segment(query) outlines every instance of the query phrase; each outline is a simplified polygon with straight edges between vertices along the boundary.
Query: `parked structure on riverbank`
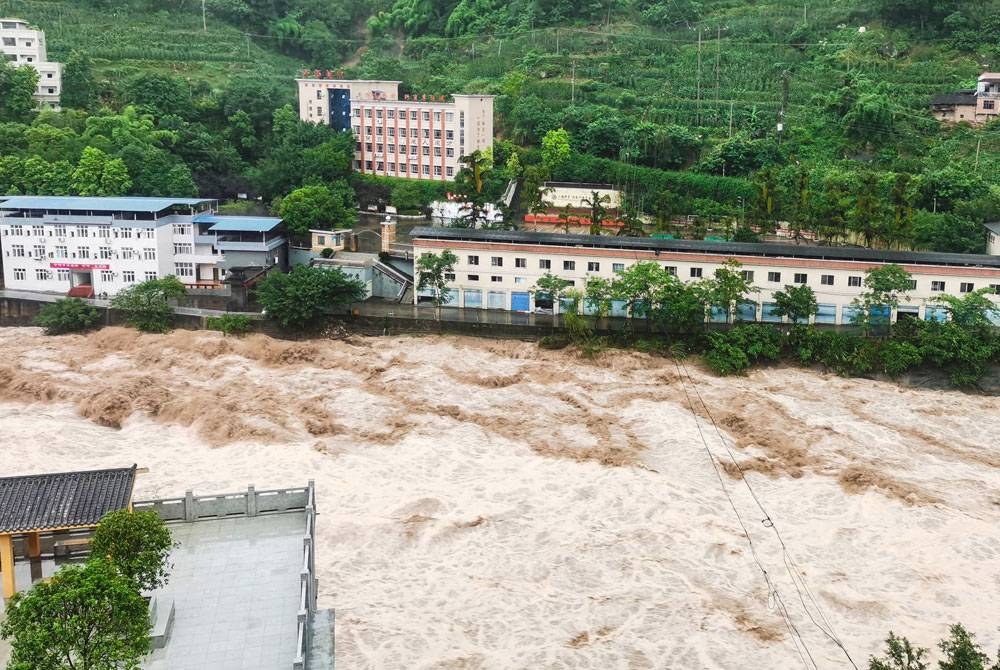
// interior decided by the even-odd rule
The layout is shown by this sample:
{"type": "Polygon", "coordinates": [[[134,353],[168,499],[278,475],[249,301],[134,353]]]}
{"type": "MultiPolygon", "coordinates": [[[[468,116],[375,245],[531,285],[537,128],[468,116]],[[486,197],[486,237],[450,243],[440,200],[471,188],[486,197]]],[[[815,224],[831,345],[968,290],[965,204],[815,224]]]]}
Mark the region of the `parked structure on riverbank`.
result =
{"type": "Polygon", "coordinates": [[[229,267],[287,267],[287,244],[280,219],[268,217],[226,216],[217,214],[218,202],[211,199],[185,198],[16,196],[0,199],[0,243],[5,287],[17,290],[64,293],[85,297],[105,293],[112,295],[130,285],[151,279],[173,275],[190,288],[220,288],[229,267]]]}
{"type": "MultiPolygon", "coordinates": [[[[901,264],[913,277],[911,290],[892,318],[944,319],[945,310],[933,300],[944,293],[959,295],[990,286],[997,295],[994,299],[1000,302],[1000,256],[890,251],[855,248],[697,241],[421,227],[411,231],[416,256],[450,249],[459,259],[450,278],[451,306],[532,312],[538,307],[533,289],[539,278],[549,272],[569,281],[573,287],[582,290],[588,277],[612,278],[614,274],[639,261],[656,262],[686,282],[709,277],[729,259],[740,261],[744,275],[758,290],[738,310],[739,320],[779,322],[783,319],[774,314],[773,294],[787,285],[810,285],[820,306],[814,321],[826,324],[849,324],[854,314],[853,300],[864,291],[863,281],[866,270],[886,264],[901,264]]],[[[611,316],[626,316],[625,305],[620,302],[613,305],[611,316]]],[[[725,314],[710,317],[724,321],[725,314]]]]}
{"type": "Polygon", "coordinates": [[[334,79],[332,72],[307,71],[297,80],[300,120],[325,124],[344,132],[352,131],[356,140],[353,167],[358,172],[377,175],[443,181],[452,181],[460,168],[459,158],[493,146],[493,96],[457,94],[446,96],[399,94],[400,81],[334,79]]]}

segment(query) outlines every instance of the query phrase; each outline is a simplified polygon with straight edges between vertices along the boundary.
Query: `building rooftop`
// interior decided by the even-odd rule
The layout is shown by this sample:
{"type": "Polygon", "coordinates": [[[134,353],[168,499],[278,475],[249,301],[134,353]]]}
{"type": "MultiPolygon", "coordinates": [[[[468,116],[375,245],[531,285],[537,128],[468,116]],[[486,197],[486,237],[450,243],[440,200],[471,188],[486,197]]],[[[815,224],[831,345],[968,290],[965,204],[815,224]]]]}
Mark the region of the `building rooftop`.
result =
{"type": "Polygon", "coordinates": [[[976,101],[975,91],[963,91],[954,93],[942,94],[933,96],[931,104],[934,105],[974,105],[976,101]]]}
{"type": "Polygon", "coordinates": [[[0,203],[0,210],[49,210],[94,211],[149,212],[158,212],[174,206],[191,206],[214,202],[214,199],[192,198],[115,197],[49,196],[11,196],[0,203]]]}
{"type": "Polygon", "coordinates": [[[543,182],[543,187],[563,188],[570,188],[594,190],[616,190],[614,185],[608,184],[572,182],[545,181],[547,182],[543,182]]]}
{"type": "Polygon", "coordinates": [[[108,512],[126,508],[131,500],[136,470],[134,465],[129,468],[33,475],[0,478],[0,533],[18,533],[37,530],[95,526],[108,512]]]}
{"type": "Polygon", "coordinates": [[[1000,235],[1000,222],[990,222],[983,225],[991,232],[995,234],[1000,235]]]}
{"type": "Polygon", "coordinates": [[[171,553],[172,568],[169,582],[160,592],[173,599],[175,610],[174,623],[166,646],[153,651],[143,662],[144,670],[268,670],[291,667],[296,654],[303,533],[306,526],[306,512],[291,513],[169,524],[173,537],[179,544],[171,553]]]}
{"type": "Polygon", "coordinates": [[[277,227],[284,220],[273,217],[243,216],[232,216],[212,214],[199,214],[192,219],[196,223],[210,223],[215,224],[208,230],[214,232],[268,232],[277,227]]]}
{"type": "Polygon", "coordinates": [[[992,80],[1000,80],[1000,73],[994,72],[983,72],[978,78],[979,81],[992,80]]]}
{"type": "Polygon", "coordinates": [[[1000,268],[1000,256],[980,254],[964,254],[881,250],[852,247],[814,246],[768,243],[713,242],[701,240],[670,240],[630,237],[611,237],[571,234],[430,227],[415,227],[410,234],[411,240],[426,239],[500,243],[645,251],[665,251],[683,253],[707,253],[724,255],[821,259],[876,263],[898,263],[924,265],[1000,268]]]}

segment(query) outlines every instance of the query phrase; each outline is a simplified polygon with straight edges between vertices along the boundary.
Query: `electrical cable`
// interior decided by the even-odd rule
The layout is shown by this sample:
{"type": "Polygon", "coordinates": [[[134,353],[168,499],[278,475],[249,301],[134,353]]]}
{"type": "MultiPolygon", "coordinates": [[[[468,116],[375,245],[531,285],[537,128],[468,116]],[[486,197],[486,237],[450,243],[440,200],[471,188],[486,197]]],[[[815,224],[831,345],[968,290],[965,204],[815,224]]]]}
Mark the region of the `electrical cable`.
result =
{"type": "Polygon", "coordinates": [[[857,666],[846,647],[833,629],[822,608],[816,600],[801,574],[801,570],[790,553],[781,533],[747,478],[745,472],[735,457],[729,444],[711,413],[693,378],[685,365],[681,361],[680,366],[683,370],[709,420],[712,424],[720,441],[729,455],[732,462],[739,472],[741,479],[763,515],[762,524],[773,531],[781,547],[785,566],[799,597],[804,610],[814,625],[839,647],[853,667],[858,670],[857,666]],[[805,602],[803,589],[826,626],[821,625],[816,619],[805,602]]]}
{"type": "Polygon", "coordinates": [[[806,668],[812,667],[819,669],[804,639],[794,623],[767,570],[760,559],[748,529],[739,512],[724,480],[706,439],[687,386],[681,373],[678,361],[674,358],[674,363],[691,412],[694,417],[697,430],[721,487],[736,517],[746,539],[753,559],[763,576],[767,585],[769,601],[772,597],[789,633],[790,637],[801,660],[806,668]],[[802,649],[798,648],[801,643],[802,649]]]}

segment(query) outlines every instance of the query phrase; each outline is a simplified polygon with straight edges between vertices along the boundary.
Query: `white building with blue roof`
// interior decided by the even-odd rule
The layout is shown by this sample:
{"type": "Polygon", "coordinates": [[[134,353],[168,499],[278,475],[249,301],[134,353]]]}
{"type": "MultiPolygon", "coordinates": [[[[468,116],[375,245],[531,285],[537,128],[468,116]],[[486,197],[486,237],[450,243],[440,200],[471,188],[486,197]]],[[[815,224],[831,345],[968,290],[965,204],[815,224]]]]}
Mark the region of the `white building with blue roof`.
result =
{"type": "Polygon", "coordinates": [[[218,215],[217,200],[194,198],[8,196],[0,200],[0,250],[5,288],[87,296],[103,294],[113,295],[127,286],[147,280],[173,275],[190,288],[221,288],[227,270],[233,267],[287,265],[287,246],[279,218],[218,215]]]}

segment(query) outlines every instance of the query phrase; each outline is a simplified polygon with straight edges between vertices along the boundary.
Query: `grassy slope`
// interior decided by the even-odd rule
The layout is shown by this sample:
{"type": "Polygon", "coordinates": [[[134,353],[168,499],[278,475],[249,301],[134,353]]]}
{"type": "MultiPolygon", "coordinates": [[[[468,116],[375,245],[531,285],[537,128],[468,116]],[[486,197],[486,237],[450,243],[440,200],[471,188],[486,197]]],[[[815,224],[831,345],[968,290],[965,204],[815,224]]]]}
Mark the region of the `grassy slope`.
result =
{"type": "MultiPolygon", "coordinates": [[[[968,85],[983,68],[974,58],[951,53],[945,44],[912,42],[899,32],[889,33],[859,17],[854,9],[865,4],[860,0],[809,8],[804,41],[813,45],[800,48],[790,45],[790,34],[803,27],[802,1],[776,0],[750,3],[743,0],[705,0],[705,18],[701,22],[654,31],[620,22],[594,28],[566,27],[478,40],[409,40],[402,58],[395,62],[375,62],[373,48],[356,70],[364,75],[396,76],[429,93],[488,88],[507,72],[518,68],[530,76],[523,92],[540,96],[558,110],[570,104],[575,70],[575,101],[608,105],[649,120],[701,128],[718,139],[728,135],[731,111],[736,132],[755,113],[773,129],[782,96],[782,72],[791,73],[785,122],[788,133],[815,135],[821,98],[835,92],[852,73],[890,85],[893,97],[902,107],[900,113],[920,123],[929,120],[928,105],[931,95],[968,85]],[[700,78],[698,35],[702,35],[700,78]],[[868,29],[863,36],[857,32],[862,24],[868,29]]],[[[948,140],[948,154],[972,166],[978,141],[982,138],[981,173],[1000,163],[1000,139],[987,131],[938,131],[935,123],[924,123],[932,146],[948,140]]],[[[991,176],[1000,182],[1000,171],[991,176]]]]}
{"type": "Polygon", "coordinates": [[[242,31],[210,18],[207,33],[203,33],[200,11],[180,12],[165,13],[103,12],[75,0],[0,0],[0,15],[23,18],[45,30],[50,58],[63,61],[73,49],[84,52],[93,57],[98,74],[112,81],[140,72],[164,72],[216,87],[232,76],[244,74],[288,82],[289,88],[294,86],[290,79],[304,66],[301,62],[267,48],[268,40],[252,37],[248,54],[247,40],[242,31]]]}
{"type": "MultiPolygon", "coordinates": [[[[828,41],[828,46],[790,47],[789,35],[803,25],[802,2],[787,0],[704,0],[705,18],[695,26],[681,25],[654,31],[613,20],[610,26],[549,29],[528,34],[446,40],[428,38],[408,41],[400,58],[396,41],[385,40],[385,52],[374,42],[353,72],[364,75],[405,80],[415,90],[431,93],[491,90],[506,73],[517,68],[530,76],[523,92],[537,94],[557,108],[568,105],[575,92],[576,101],[610,105],[652,121],[700,127],[719,138],[727,134],[732,110],[736,130],[753,113],[773,121],[782,96],[781,73],[787,69],[791,74],[786,121],[790,133],[807,132],[816,119],[817,97],[836,90],[847,73],[863,73],[873,79],[890,83],[909,114],[925,116],[930,95],[966,84],[981,68],[973,59],[957,57],[936,44],[909,44],[895,34],[890,41],[902,47],[902,56],[888,57],[877,53],[879,26],[871,26],[872,46],[844,44],[857,41],[857,27],[862,23],[853,10],[864,2],[834,3],[808,8],[808,42],[828,41]],[[700,78],[698,31],[702,34],[700,78]]],[[[291,79],[306,63],[279,53],[269,38],[253,37],[248,41],[241,30],[209,18],[209,33],[203,33],[197,2],[187,12],[108,14],[72,0],[0,0],[0,15],[19,16],[45,28],[51,56],[63,60],[75,48],[92,56],[99,73],[113,81],[140,71],[163,71],[218,88],[228,77],[247,74],[293,85],[291,79]]],[[[982,138],[981,171],[1000,166],[1000,138],[978,131],[960,133],[949,141],[948,154],[971,165],[977,144],[982,138]]]]}

